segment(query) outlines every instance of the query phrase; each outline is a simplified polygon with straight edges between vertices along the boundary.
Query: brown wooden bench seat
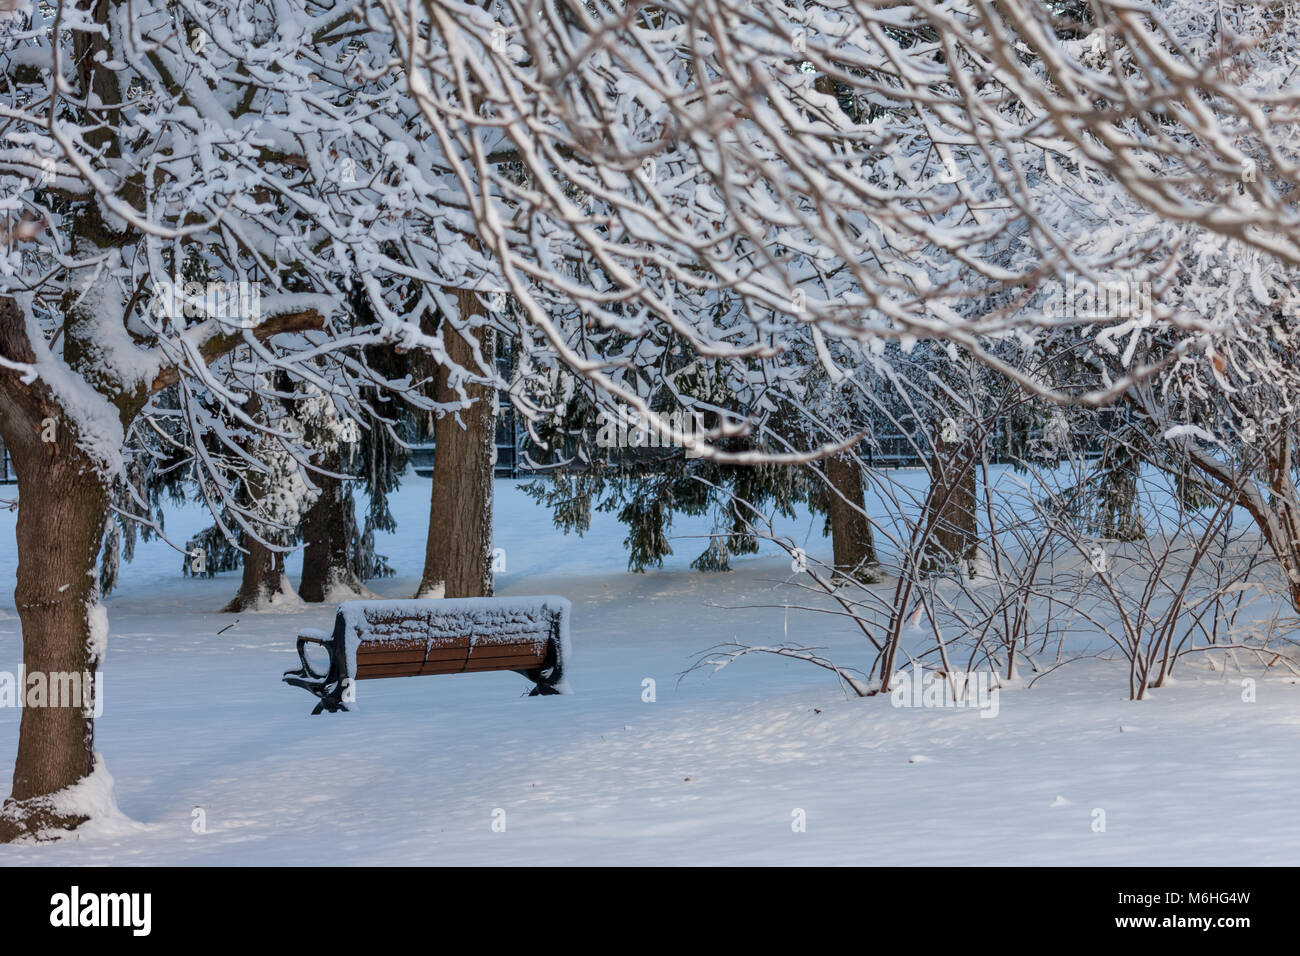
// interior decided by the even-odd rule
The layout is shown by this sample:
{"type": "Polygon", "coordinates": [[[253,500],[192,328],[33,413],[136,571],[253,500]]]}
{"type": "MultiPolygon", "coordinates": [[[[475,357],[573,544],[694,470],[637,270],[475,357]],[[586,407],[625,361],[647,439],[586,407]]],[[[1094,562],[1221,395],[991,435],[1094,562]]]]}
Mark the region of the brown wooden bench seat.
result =
{"type": "Polygon", "coordinates": [[[301,631],[296,645],[302,667],[284,673],[283,681],[308,690],[321,699],[312,713],[345,710],[355,701],[355,680],[506,670],[516,671],[535,683],[531,696],[566,692],[564,667],[568,638],[569,601],[561,597],[544,597],[370,601],[353,601],[340,604],[332,634],[314,630],[301,631]],[[309,644],[322,648],[314,665],[307,652],[309,644]]]}

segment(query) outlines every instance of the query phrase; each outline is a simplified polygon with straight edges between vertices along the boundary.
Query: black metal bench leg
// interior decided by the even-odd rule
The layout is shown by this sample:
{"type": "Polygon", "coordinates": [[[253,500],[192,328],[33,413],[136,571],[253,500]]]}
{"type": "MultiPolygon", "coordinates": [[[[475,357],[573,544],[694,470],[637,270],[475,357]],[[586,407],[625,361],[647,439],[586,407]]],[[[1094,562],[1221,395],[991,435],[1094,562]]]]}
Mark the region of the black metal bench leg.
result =
{"type": "Polygon", "coordinates": [[[544,696],[557,695],[561,693],[556,687],[563,677],[562,669],[559,664],[556,641],[552,640],[548,645],[548,652],[541,668],[523,672],[524,676],[533,681],[535,685],[527,696],[544,696]]]}

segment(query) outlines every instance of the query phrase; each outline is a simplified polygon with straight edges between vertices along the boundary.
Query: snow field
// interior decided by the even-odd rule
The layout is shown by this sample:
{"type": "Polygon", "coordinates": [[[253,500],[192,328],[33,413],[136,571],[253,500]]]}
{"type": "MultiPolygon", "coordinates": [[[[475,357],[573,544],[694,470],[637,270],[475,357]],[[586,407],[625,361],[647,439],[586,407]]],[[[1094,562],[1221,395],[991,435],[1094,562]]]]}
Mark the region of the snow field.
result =
{"type": "MultiPolygon", "coordinates": [[[[1188,668],[1177,683],[1140,703],[1127,702],[1122,664],[1093,661],[1070,664],[1033,687],[1001,689],[997,719],[982,719],[977,708],[895,708],[887,698],[849,699],[826,672],[795,661],[751,656],[712,676],[699,671],[678,679],[702,650],[722,640],[813,642],[844,664],[868,661],[861,638],[837,618],[756,606],[790,599],[788,558],[768,554],[740,562],[732,574],[705,575],[686,569],[697,542],[685,540],[663,571],[626,575],[617,522],[599,514],[587,539],[559,537],[548,518],[508,482],[498,482],[497,534],[510,562],[498,589],[505,595],[561,594],[573,601],[572,697],[524,698],[529,684],[513,673],[494,673],[368,682],[363,710],[310,718],[313,697],[279,683],[279,674],[296,663],[292,639],[301,626],[329,628],[334,607],[305,605],[240,616],[216,613],[237,585],[234,574],[196,581],[179,575],[180,556],[156,543],[145,545],[110,600],[105,710],[96,732],[120,810],[56,845],[0,847],[4,864],[545,864],[572,863],[982,864],[1287,864],[1300,857],[1300,822],[1291,805],[1300,770],[1286,758],[1300,739],[1300,690],[1288,676],[1260,669],[1255,702],[1244,702],[1241,676],[1188,668]]],[[[428,482],[410,477],[393,502],[403,532],[379,545],[408,576],[370,583],[384,597],[406,597],[417,583],[428,482]]],[[[0,618],[0,670],[19,664],[17,617],[6,594],[0,618]]],[[[0,707],[0,765],[12,765],[20,711],[0,707]]],[[[5,513],[0,573],[12,582],[12,513],[5,513]]],[[[204,516],[182,511],[169,516],[169,531],[180,537],[204,516]]],[[[801,538],[821,520],[806,518],[785,530],[801,538]]],[[[813,533],[809,553],[828,557],[829,544],[813,533]]],[[[679,524],[674,533],[704,533],[704,521],[679,524]]]]}

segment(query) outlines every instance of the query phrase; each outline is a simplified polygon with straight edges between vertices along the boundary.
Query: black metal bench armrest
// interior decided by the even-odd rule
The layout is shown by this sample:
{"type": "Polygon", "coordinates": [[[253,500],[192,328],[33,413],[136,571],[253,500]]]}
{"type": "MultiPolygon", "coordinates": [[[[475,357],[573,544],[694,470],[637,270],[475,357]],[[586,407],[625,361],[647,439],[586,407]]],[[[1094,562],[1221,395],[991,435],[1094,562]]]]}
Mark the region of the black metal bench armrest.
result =
{"type": "Polygon", "coordinates": [[[298,634],[296,647],[301,666],[298,670],[285,671],[282,678],[285,683],[305,689],[320,699],[312,713],[331,712],[348,709],[343,700],[347,678],[347,664],[344,658],[343,641],[341,628],[336,627],[335,636],[316,629],[304,629],[298,634]],[[310,643],[324,647],[329,652],[329,671],[324,674],[316,672],[311,666],[306,656],[305,645],[310,643]]]}
{"type": "Polygon", "coordinates": [[[297,636],[297,652],[300,659],[301,667],[295,671],[286,671],[284,675],[330,681],[334,678],[334,665],[333,640],[326,632],[315,629],[303,629],[297,636]],[[304,645],[308,643],[313,643],[324,647],[329,653],[331,665],[330,671],[324,674],[318,673],[312,668],[306,656],[304,645]]]}

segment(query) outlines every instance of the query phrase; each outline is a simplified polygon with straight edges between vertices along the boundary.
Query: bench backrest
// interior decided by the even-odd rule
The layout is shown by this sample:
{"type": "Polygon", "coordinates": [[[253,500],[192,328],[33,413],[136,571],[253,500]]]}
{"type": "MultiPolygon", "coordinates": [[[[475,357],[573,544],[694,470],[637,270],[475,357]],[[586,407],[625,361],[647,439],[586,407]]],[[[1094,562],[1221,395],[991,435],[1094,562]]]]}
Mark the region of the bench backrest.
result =
{"type": "MultiPolygon", "coordinates": [[[[350,601],[339,604],[335,635],[345,637],[348,673],[358,677],[385,676],[389,669],[387,656],[384,671],[358,672],[357,653],[363,650],[367,660],[379,661],[375,654],[382,651],[407,652],[415,659],[420,656],[464,658],[491,655],[493,646],[530,645],[543,648],[552,643],[558,661],[563,663],[568,646],[570,604],[566,598],[548,595],[527,597],[350,601]],[[465,647],[465,657],[452,649],[465,647]]],[[[392,656],[393,675],[397,674],[396,662],[407,655],[392,656]]]]}

